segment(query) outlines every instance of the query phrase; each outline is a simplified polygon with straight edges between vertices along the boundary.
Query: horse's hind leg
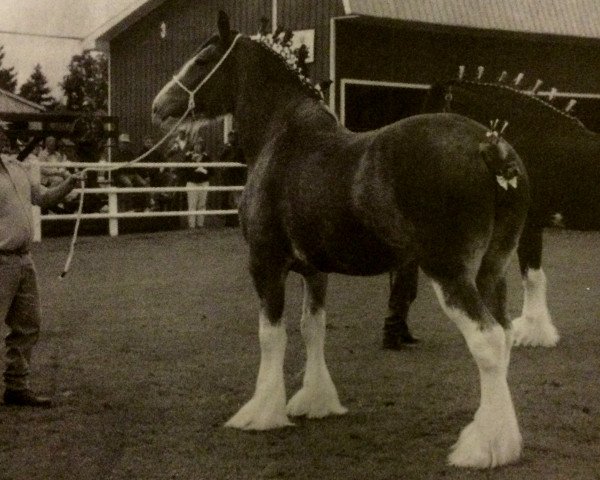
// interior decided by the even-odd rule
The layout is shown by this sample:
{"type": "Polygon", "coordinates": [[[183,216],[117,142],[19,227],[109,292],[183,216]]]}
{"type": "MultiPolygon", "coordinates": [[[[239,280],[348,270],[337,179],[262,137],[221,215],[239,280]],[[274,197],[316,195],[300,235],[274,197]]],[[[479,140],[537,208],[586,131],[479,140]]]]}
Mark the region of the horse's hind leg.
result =
{"type": "Polygon", "coordinates": [[[294,416],[304,415],[310,418],[320,418],[333,414],[345,414],[348,410],[340,404],[337,392],[325,362],[324,348],[326,329],[326,317],[324,306],[327,282],[327,274],[319,273],[314,275],[304,277],[304,298],[301,322],[301,331],[306,347],[306,364],[302,388],[289,400],[287,407],[287,414],[294,416]]]}
{"type": "Polygon", "coordinates": [[[547,304],[546,283],[546,276],[541,266],[543,229],[537,226],[527,225],[520,239],[518,251],[524,290],[522,314],[513,321],[514,340],[515,345],[555,347],[559,339],[559,335],[552,321],[547,304]]]}
{"type": "Polygon", "coordinates": [[[251,271],[261,304],[259,320],[260,364],[254,395],[225,425],[231,427],[252,430],[263,430],[276,428],[292,425],[285,412],[285,402],[286,398],[283,369],[287,337],[285,324],[282,318],[284,305],[285,279],[287,271],[282,266],[278,267],[275,261],[259,261],[254,259],[251,264],[251,271]]]}
{"type": "Polygon", "coordinates": [[[390,274],[390,295],[388,303],[388,316],[385,318],[383,332],[383,349],[400,350],[403,345],[413,345],[419,341],[412,336],[407,323],[407,319],[410,306],[417,296],[418,274],[418,263],[415,261],[411,261],[390,274]]]}
{"type": "Polygon", "coordinates": [[[495,319],[487,308],[474,282],[463,276],[458,278],[434,280],[433,285],[441,305],[445,312],[454,322],[462,333],[479,369],[481,390],[480,405],[471,423],[464,428],[449,457],[450,464],[463,467],[488,468],[514,462],[520,457],[522,441],[507,381],[507,373],[510,354],[510,336],[495,319]]]}

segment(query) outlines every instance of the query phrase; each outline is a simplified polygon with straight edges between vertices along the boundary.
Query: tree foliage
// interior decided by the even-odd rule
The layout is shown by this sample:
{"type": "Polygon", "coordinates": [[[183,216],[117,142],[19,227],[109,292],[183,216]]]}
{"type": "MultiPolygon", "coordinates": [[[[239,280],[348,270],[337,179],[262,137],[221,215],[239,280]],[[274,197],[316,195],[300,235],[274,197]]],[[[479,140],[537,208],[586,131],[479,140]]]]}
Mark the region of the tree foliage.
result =
{"type": "Polygon", "coordinates": [[[66,100],[66,109],[72,111],[89,112],[108,111],[108,61],[102,53],[86,50],[81,53],[73,56],[68,67],[69,73],[63,77],[63,82],[60,84],[64,92],[66,100]]]}
{"type": "Polygon", "coordinates": [[[14,67],[4,67],[3,65],[5,54],[3,45],[0,45],[0,88],[8,91],[14,93],[16,89],[17,83],[17,75],[14,71],[14,67]]]}
{"type": "Polygon", "coordinates": [[[47,78],[42,71],[42,66],[38,63],[27,81],[21,85],[19,95],[33,102],[40,104],[50,110],[54,108],[57,105],[57,101],[50,95],[51,90],[48,86],[47,78]]]}

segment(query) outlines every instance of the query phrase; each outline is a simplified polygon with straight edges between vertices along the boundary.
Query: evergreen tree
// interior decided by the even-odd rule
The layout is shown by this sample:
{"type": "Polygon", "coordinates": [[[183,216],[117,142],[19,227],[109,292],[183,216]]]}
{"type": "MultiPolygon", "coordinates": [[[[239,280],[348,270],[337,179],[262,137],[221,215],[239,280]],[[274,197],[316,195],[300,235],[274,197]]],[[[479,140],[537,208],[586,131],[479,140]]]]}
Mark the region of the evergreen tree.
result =
{"type": "Polygon", "coordinates": [[[102,111],[106,112],[108,109],[108,63],[106,57],[100,53],[86,50],[79,54],[73,56],[68,67],[69,73],[63,79],[61,86],[65,94],[66,100],[66,109],[72,111],[102,111]]]}
{"type": "Polygon", "coordinates": [[[19,94],[23,97],[33,102],[40,104],[50,110],[54,108],[57,104],[57,102],[50,94],[51,90],[47,84],[47,79],[43,72],[40,64],[37,64],[28,80],[22,85],[21,85],[19,94]]]}
{"type": "Polygon", "coordinates": [[[0,44],[0,88],[8,91],[14,93],[16,89],[17,83],[17,76],[14,71],[14,67],[8,67],[10,68],[3,67],[3,63],[5,55],[4,46],[0,44]]]}

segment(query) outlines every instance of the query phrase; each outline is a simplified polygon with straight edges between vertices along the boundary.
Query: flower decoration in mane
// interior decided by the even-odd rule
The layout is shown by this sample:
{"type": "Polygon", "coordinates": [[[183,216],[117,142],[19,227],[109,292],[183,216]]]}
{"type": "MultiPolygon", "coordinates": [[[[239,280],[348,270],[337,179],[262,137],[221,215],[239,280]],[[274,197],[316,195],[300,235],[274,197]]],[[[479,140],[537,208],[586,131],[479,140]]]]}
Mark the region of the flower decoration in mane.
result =
{"type": "Polygon", "coordinates": [[[560,109],[551,103],[558,93],[556,88],[552,88],[548,94],[548,100],[543,99],[537,93],[544,81],[538,79],[532,87],[528,89],[520,87],[524,77],[524,73],[519,73],[512,82],[507,82],[508,72],[503,70],[496,81],[485,81],[482,79],[484,71],[484,67],[480,65],[477,69],[477,74],[475,79],[469,80],[464,78],[465,68],[462,64],[459,68],[458,81],[467,84],[477,85],[492,88],[508,90],[520,95],[525,99],[537,102],[545,107],[550,109],[581,127],[586,128],[582,122],[572,114],[573,108],[577,101],[571,98],[564,109],[560,109]]]}
{"type": "Polygon", "coordinates": [[[307,47],[303,44],[297,48],[293,47],[292,40],[294,33],[279,26],[272,34],[267,31],[268,20],[264,16],[261,20],[261,27],[258,34],[251,39],[253,39],[281,61],[290,72],[294,73],[304,89],[308,91],[311,95],[319,100],[324,99],[320,85],[314,85],[308,76],[306,62],[309,53],[307,47]]]}

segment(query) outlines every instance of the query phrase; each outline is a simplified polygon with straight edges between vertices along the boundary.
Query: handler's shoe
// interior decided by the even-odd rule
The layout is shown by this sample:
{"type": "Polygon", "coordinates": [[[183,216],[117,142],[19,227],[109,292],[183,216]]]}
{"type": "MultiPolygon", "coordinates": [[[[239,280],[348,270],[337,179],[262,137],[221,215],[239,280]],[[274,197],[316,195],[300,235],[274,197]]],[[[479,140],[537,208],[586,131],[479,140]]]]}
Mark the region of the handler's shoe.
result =
{"type": "Polygon", "coordinates": [[[49,397],[38,396],[32,391],[27,389],[23,390],[14,390],[8,389],[5,390],[3,399],[6,406],[24,406],[48,408],[52,406],[52,401],[49,397]]]}

